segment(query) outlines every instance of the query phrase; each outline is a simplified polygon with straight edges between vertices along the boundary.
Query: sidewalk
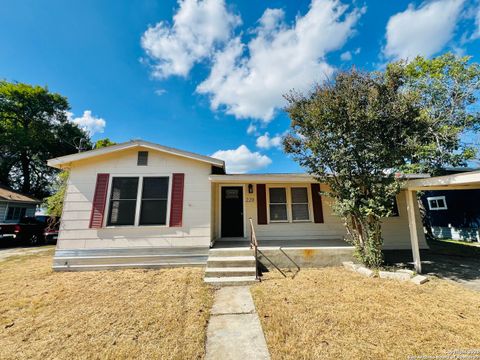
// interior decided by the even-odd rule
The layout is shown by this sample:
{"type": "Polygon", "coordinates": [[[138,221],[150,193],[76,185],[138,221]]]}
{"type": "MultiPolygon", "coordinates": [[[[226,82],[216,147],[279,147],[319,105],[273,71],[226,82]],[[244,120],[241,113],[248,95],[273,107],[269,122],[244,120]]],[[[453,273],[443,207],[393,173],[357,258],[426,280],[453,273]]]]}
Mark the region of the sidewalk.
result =
{"type": "Polygon", "coordinates": [[[206,356],[206,360],[223,360],[270,359],[265,339],[258,316],[256,312],[252,297],[248,286],[233,286],[231,287],[223,287],[216,291],[215,300],[211,313],[207,333],[206,356]]]}

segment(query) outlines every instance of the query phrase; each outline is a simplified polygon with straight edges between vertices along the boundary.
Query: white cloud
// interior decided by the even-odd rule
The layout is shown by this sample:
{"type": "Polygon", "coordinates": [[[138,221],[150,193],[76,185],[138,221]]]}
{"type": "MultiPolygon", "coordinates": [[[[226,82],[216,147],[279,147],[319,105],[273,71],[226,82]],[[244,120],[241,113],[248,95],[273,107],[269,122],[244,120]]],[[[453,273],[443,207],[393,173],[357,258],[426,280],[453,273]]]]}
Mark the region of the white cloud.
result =
{"type": "Polygon", "coordinates": [[[154,92],[156,95],[161,96],[167,92],[165,89],[159,88],[161,89],[156,89],[154,92]]]}
{"type": "Polygon", "coordinates": [[[266,9],[253,32],[253,36],[247,44],[242,43],[241,38],[237,37],[229,41],[223,49],[216,52],[209,77],[197,87],[197,92],[210,95],[212,110],[222,109],[238,118],[255,118],[267,121],[271,120],[276,109],[284,104],[283,94],[292,89],[307,91],[315,81],[319,81],[332,74],[334,69],[325,60],[325,55],[329,52],[339,49],[354,32],[353,28],[364,10],[356,8],[351,11],[338,0],[312,0],[309,11],[303,16],[298,16],[292,26],[284,21],[284,11],[280,9],[266,9]]]}
{"type": "Polygon", "coordinates": [[[85,131],[91,136],[97,133],[103,133],[106,125],[106,121],[102,118],[94,116],[90,110],[85,110],[81,117],[74,117],[74,113],[68,112],[67,115],[68,119],[79,126],[79,127],[85,131]]]}
{"type": "Polygon", "coordinates": [[[350,61],[352,59],[352,55],[350,51],[345,51],[347,52],[343,52],[340,57],[342,61],[350,61]]]}
{"type": "Polygon", "coordinates": [[[227,150],[219,150],[210,156],[224,160],[226,164],[226,169],[228,173],[245,173],[251,171],[257,170],[265,167],[271,164],[271,160],[268,156],[260,154],[259,152],[251,152],[246,145],[240,145],[237,149],[227,150]]]}
{"type": "Polygon", "coordinates": [[[251,123],[250,124],[247,129],[247,134],[249,135],[256,134],[257,132],[257,128],[255,124],[251,123]]]}
{"type": "Polygon", "coordinates": [[[259,148],[265,149],[269,149],[273,147],[280,148],[281,148],[282,144],[282,136],[277,134],[276,136],[272,137],[271,138],[269,134],[267,131],[264,135],[260,136],[256,139],[256,146],[259,148]]]}
{"type": "Polygon", "coordinates": [[[440,52],[452,38],[454,33],[457,21],[463,8],[464,0],[438,0],[422,4],[418,9],[411,3],[404,12],[397,13],[390,18],[387,25],[386,34],[386,45],[384,49],[384,53],[388,58],[399,59],[412,59],[419,54],[428,57],[440,52]]]}
{"type": "Polygon", "coordinates": [[[162,21],[151,27],[143,34],[141,41],[142,46],[153,62],[153,75],[160,78],[164,78],[173,75],[186,76],[194,64],[210,56],[214,50],[216,45],[223,43],[230,39],[233,28],[240,24],[240,18],[227,10],[224,0],[178,0],[179,9],[173,17],[173,24],[162,21]]]}
{"type": "Polygon", "coordinates": [[[480,38],[480,5],[479,5],[475,19],[475,24],[476,28],[472,36],[472,39],[475,39],[480,38]]]}

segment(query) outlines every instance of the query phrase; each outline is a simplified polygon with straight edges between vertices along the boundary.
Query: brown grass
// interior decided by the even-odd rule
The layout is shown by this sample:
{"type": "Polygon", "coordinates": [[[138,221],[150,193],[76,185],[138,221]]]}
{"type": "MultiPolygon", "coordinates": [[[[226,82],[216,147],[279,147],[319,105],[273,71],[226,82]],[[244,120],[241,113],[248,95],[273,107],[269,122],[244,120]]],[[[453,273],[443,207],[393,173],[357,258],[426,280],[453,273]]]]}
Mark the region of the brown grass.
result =
{"type": "Polygon", "coordinates": [[[55,273],[51,271],[52,253],[20,257],[0,262],[0,359],[196,359],[204,357],[204,343],[209,312],[213,299],[213,293],[202,281],[203,269],[191,268],[160,270],[129,270],[71,273],[55,273]]]}
{"type": "Polygon", "coordinates": [[[480,349],[480,294],[442,280],[436,279],[420,286],[381,279],[369,279],[341,268],[326,268],[313,270],[302,270],[295,279],[284,279],[273,273],[267,275],[265,281],[253,287],[252,292],[267,340],[272,359],[406,359],[410,355],[444,355],[446,351],[457,349],[480,349]]]}

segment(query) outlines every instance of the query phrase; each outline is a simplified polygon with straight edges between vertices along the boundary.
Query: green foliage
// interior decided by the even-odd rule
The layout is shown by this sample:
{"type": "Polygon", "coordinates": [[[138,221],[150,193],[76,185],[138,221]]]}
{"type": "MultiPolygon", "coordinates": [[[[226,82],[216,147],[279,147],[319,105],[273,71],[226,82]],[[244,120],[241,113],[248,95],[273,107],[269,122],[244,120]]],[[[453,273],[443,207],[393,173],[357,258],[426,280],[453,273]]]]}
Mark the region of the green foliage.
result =
{"type": "Polygon", "coordinates": [[[285,151],[290,154],[304,167],[321,182],[329,185],[323,192],[335,199],[334,211],[344,219],[347,232],[347,240],[355,246],[357,256],[366,266],[377,267],[382,264],[382,238],[381,225],[382,219],[390,215],[394,199],[400,189],[400,179],[395,176],[395,171],[426,172],[437,174],[447,165],[461,165],[476,155],[476,148],[461,142],[461,135],[466,132],[478,130],[480,116],[471,105],[476,104],[480,86],[480,69],[478,64],[469,64],[468,59],[446,54],[430,61],[419,56],[412,63],[400,62],[390,64],[384,72],[364,73],[353,70],[338,73],[332,81],[319,85],[308,95],[292,92],[286,96],[288,103],[286,110],[291,120],[291,130],[284,140],[285,151]]]}
{"type": "Polygon", "coordinates": [[[469,63],[470,57],[458,57],[449,53],[430,60],[419,56],[409,63],[402,61],[391,64],[387,67],[387,73],[397,73],[403,78],[404,84],[401,90],[415,95],[417,99],[417,106],[421,109],[419,121],[423,122],[425,131],[417,134],[416,147],[412,157],[403,170],[412,172],[422,172],[434,174],[442,174],[444,166],[464,166],[466,160],[472,159],[477,156],[477,148],[476,144],[462,142],[461,135],[474,134],[479,130],[480,114],[474,107],[478,100],[478,93],[480,89],[480,65],[476,63],[469,63]]]}
{"type": "Polygon", "coordinates": [[[97,149],[106,147],[114,145],[116,145],[116,143],[112,141],[108,138],[103,138],[105,139],[100,139],[96,141],[94,148],[97,149]]]}
{"type": "Polygon", "coordinates": [[[82,143],[84,149],[92,148],[87,134],[67,119],[67,113],[69,106],[67,99],[59,94],[49,92],[47,88],[20,83],[13,83],[5,81],[0,81],[0,182],[10,186],[25,193],[41,198],[49,194],[51,180],[56,171],[45,164],[48,159],[73,153],[78,151],[77,144],[82,143]]]}
{"type": "Polygon", "coordinates": [[[387,173],[386,169],[398,168],[404,164],[404,160],[411,152],[411,144],[406,140],[418,131],[415,119],[420,115],[409,95],[399,91],[402,83],[400,78],[379,73],[368,74],[353,70],[336,74],[334,81],[317,86],[311,95],[291,93],[285,97],[289,104],[287,111],[291,119],[291,133],[285,138],[284,145],[286,152],[294,155],[295,159],[321,182],[329,186],[323,192],[335,199],[334,211],[344,219],[348,234],[348,240],[356,247],[356,254],[367,266],[378,267],[382,262],[382,254],[381,219],[391,214],[395,196],[399,190],[399,184],[393,173],[387,173]]]}
{"type": "Polygon", "coordinates": [[[54,217],[61,217],[63,209],[63,203],[68,181],[69,173],[68,171],[61,171],[57,176],[56,180],[54,184],[54,194],[46,198],[44,202],[44,206],[48,215],[54,217]]]}

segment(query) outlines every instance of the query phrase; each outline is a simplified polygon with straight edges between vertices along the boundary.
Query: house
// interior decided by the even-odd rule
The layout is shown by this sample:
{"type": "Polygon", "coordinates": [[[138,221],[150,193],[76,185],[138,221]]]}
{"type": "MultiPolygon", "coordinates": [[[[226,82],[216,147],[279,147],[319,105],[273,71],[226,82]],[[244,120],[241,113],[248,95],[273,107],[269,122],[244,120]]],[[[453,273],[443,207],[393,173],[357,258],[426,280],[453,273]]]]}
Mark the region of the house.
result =
{"type": "Polygon", "coordinates": [[[39,200],[34,198],[20,193],[0,184],[0,223],[14,223],[19,221],[23,216],[34,216],[37,206],[40,204],[39,200]]]}
{"type": "MultiPolygon", "coordinates": [[[[136,140],[104,148],[48,160],[48,165],[70,171],[59,236],[54,261],[54,270],[68,270],[195,265],[206,266],[215,275],[229,271],[232,276],[241,275],[239,268],[251,270],[249,242],[253,233],[258,242],[265,265],[290,266],[319,266],[337,264],[352,257],[353,248],[344,241],[345,229],[341,219],[333,214],[330,200],[319,193],[326,188],[307,174],[227,174],[222,160],[167,147],[144,141],[136,140]],[[237,267],[231,265],[234,260],[237,267]]],[[[415,241],[415,249],[427,248],[423,232],[418,205],[410,191],[402,191],[397,198],[398,215],[383,220],[384,249],[411,249],[415,241]]]]}
{"type": "Polygon", "coordinates": [[[437,238],[470,241],[480,241],[480,209],[478,205],[480,202],[480,190],[476,189],[466,189],[451,191],[443,190],[423,191],[421,198],[423,207],[425,210],[425,224],[429,229],[432,235],[437,238]]]}

